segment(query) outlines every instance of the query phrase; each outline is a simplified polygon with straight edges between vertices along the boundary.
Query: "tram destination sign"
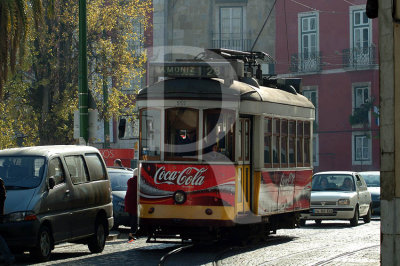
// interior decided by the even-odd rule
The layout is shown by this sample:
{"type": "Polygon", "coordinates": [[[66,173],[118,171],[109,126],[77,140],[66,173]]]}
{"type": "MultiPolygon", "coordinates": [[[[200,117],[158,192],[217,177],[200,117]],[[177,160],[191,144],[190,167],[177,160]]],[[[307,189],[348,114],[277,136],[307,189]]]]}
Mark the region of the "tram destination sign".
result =
{"type": "Polygon", "coordinates": [[[154,76],[159,77],[163,76],[164,77],[178,78],[182,77],[201,78],[224,78],[229,74],[231,67],[228,62],[212,62],[208,63],[204,62],[174,62],[172,63],[154,63],[152,64],[154,76]]]}

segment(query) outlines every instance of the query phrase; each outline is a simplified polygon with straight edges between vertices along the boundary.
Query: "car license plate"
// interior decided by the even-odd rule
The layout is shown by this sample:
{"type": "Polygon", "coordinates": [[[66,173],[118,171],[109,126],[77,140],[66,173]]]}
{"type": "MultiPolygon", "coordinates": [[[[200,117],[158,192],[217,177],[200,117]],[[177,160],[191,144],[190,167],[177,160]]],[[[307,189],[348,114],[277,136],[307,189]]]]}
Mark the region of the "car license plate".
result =
{"type": "Polygon", "coordinates": [[[333,213],[333,209],[314,209],[313,212],[317,214],[329,214],[333,213]]]}

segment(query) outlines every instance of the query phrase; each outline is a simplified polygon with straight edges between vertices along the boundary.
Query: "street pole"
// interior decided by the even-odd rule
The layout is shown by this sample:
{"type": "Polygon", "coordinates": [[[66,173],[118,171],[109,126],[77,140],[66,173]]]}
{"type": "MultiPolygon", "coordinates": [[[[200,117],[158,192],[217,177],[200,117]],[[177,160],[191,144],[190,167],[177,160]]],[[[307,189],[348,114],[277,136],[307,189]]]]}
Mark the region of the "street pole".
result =
{"type": "MultiPolygon", "coordinates": [[[[104,148],[110,148],[110,135],[109,120],[105,118],[104,119],[104,148]]],[[[107,111],[108,107],[108,89],[106,76],[104,70],[103,79],[103,94],[104,108],[105,112],[107,111]]]]}
{"type": "Polygon", "coordinates": [[[86,0],[79,0],[79,97],[80,131],[80,138],[84,140],[86,145],[88,142],[88,92],[87,69],[87,38],[86,9],[86,0]]]}
{"type": "Polygon", "coordinates": [[[400,77],[398,74],[400,71],[400,0],[380,0],[378,13],[379,19],[379,39],[380,61],[380,134],[381,162],[381,259],[381,265],[400,265],[400,239],[399,235],[400,229],[399,217],[400,209],[400,100],[400,77]]]}

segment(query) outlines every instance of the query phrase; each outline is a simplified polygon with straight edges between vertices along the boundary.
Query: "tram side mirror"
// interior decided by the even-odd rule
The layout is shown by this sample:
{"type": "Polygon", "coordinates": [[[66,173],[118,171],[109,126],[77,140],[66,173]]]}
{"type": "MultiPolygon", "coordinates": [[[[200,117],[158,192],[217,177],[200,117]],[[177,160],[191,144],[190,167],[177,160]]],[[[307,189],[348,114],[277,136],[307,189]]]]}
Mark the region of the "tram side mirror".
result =
{"type": "Polygon", "coordinates": [[[53,189],[55,186],[55,180],[54,176],[50,176],[52,177],[49,177],[49,189],[53,189]]]}

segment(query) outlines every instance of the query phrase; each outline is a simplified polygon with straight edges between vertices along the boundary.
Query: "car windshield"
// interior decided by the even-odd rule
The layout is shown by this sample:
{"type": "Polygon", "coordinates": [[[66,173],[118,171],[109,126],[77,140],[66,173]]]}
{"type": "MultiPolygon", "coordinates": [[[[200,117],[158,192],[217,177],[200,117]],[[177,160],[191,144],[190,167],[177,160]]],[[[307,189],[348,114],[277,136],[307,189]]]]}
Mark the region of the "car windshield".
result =
{"type": "Polygon", "coordinates": [[[318,174],[313,176],[312,185],[312,191],[355,191],[354,183],[352,175],[344,174],[318,174]]]}
{"type": "Polygon", "coordinates": [[[0,156],[0,176],[4,181],[7,190],[29,189],[37,187],[41,182],[43,175],[45,163],[45,157],[33,156],[0,156]]]}
{"type": "Polygon", "coordinates": [[[364,179],[368,187],[380,187],[380,174],[378,173],[360,173],[364,179]]]}
{"type": "Polygon", "coordinates": [[[121,172],[108,172],[111,183],[111,186],[113,191],[126,191],[127,189],[127,180],[133,176],[133,172],[127,171],[129,172],[125,172],[119,171],[121,172]]]}

